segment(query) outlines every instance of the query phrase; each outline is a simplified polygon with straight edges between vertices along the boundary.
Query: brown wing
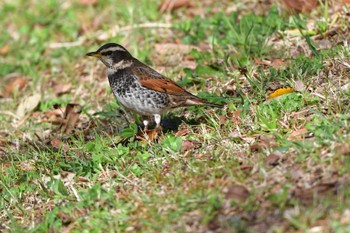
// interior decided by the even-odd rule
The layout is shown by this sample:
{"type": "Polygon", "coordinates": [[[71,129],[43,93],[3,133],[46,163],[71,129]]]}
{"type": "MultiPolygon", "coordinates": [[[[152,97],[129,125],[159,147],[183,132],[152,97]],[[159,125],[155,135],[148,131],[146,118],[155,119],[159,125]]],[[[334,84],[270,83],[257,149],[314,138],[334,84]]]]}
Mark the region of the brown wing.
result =
{"type": "Polygon", "coordinates": [[[216,107],[222,107],[222,105],[211,103],[207,101],[193,95],[178,85],[173,81],[160,74],[156,71],[140,62],[137,59],[135,63],[137,65],[132,68],[133,74],[138,78],[142,86],[149,89],[160,92],[168,94],[171,100],[172,107],[190,106],[203,105],[211,106],[216,107]]]}
{"type": "Polygon", "coordinates": [[[142,64],[142,66],[138,66],[133,68],[133,71],[134,75],[138,77],[140,82],[143,87],[156,91],[173,95],[192,95],[178,85],[173,81],[160,74],[151,68],[146,66],[142,64]]]}

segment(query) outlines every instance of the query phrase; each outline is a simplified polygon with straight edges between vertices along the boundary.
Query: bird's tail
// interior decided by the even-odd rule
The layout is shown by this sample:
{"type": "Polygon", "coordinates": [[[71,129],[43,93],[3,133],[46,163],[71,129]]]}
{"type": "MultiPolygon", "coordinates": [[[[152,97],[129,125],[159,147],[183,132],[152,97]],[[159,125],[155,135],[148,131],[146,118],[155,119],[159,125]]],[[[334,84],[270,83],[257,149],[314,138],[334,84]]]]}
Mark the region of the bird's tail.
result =
{"type": "Polygon", "coordinates": [[[221,104],[218,104],[210,102],[207,101],[198,97],[194,96],[192,98],[188,98],[185,103],[188,106],[201,106],[199,105],[214,107],[221,108],[225,105],[221,104]]]}

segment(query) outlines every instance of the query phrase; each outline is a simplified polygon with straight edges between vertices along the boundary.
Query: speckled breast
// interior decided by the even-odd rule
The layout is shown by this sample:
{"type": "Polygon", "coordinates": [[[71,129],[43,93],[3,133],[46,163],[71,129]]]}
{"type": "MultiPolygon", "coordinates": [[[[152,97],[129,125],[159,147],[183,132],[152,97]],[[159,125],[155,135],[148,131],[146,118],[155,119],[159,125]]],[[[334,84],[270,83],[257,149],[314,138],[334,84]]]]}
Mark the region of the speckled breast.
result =
{"type": "Polygon", "coordinates": [[[141,86],[138,81],[136,77],[132,75],[130,71],[126,70],[121,70],[112,74],[110,73],[108,77],[110,85],[114,94],[117,99],[126,109],[142,115],[148,115],[161,114],[168,109],[169,105],[169,98],[167,94],[147,89],[141,86]]]}

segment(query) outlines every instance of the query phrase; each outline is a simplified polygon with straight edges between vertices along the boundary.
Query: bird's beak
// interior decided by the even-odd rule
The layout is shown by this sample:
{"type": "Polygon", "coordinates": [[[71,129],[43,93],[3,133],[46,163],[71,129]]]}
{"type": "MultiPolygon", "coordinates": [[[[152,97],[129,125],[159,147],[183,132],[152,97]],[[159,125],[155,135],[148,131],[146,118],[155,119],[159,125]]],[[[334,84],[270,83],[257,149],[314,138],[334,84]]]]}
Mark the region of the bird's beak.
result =
{"type": "Polygon", "coordinates": [[[99,58],[102,56],[100,53],[96,52],[90,52],[85,55],[90,56],[91,56],[99,58]]]}

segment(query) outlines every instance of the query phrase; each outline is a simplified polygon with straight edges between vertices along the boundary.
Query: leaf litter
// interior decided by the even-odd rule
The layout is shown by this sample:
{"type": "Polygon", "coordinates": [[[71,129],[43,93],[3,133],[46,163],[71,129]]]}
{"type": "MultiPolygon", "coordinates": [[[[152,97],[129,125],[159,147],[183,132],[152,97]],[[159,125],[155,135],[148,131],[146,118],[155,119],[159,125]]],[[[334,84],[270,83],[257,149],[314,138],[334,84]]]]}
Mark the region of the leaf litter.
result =
{"type": "MultiPolygon", "coordinates": [[[[229,176],[228,180],[237,179],[242,179],[242,183],[234,182],[222,184],[221,174],[211,172],[220,178],[207,183],[222,191],[223,205],[215,211],[214,215],[207,225],[203,224],[203,211],[199,209],[194,209],[185,213],[178,224],[185,227],[189,232],[194,232],[193,229],[198,229],[202,232],[211,229],[219,231],[223,226],[236,217],[244,219],[261,232],[267,231],[271,225],[281,226],[284,232],[295,229],[287,224],[282,215],[288,211],[276,208],[279,202],[273,199],[273,195],[278,196],[286,190],[287,197],[286,206],[293,207],[294,197],[306,203],[315,203],[316,209],[319,202],[328,195],[336,195],[338,190],[347,184],[348,177],[334,173],[335,180],[329,179],[328,171],[332,171],[332,164],[323,163],[324,169],[313,169],[323,157],[319,146],[315,144],[314,157],[310,156],[302,157],[292,149],[281,152],[279,150],[280,142],[273,133],[262,136],[255,132],[248,133],[244,129],[233,133],[241,138],[250,138],[257,142],[250,147],[253,153],[247,152],[240,154],[233,150],[231,157],[237,157],[237,166],[231,168],[232,172],[241,176],[229,176]],[[258,206],[257,211],[245,211],[244,207],[232,204],[229,200],[237,200],[241,202],[249,200],[249,196],[254,196],[254,200],[250,205],[258,206]],[[264,167],[260,163],[260,158],[270,167],[264,167]]],[[[82,115],[81,106],[74,104],[70,104],[65,108],[48,110],[42,114],[41,120],[60,125],[60,132],[71,136],[77,130],[89,128],[89,126],[82,127],[81,119],[82,115]]],[[[213,157],[212,150],[204,153],[201,148],[204,144],[202,136],[195,140],[188,136],[200,134],[200,130],[190,130],[184,128],[174,134],[190,138],[182,141],[182,148],[184,152],[198,150],[193,153],[194,157],[209,162],[213,157]]],[[[228,114],[220,117],[220,125],[224,125],[229,121],[237,125],[244,127],[248,119],[254,119],[254,109],[252,108],[249,114],[253,116],[242,115],[236,110],[227,110],[228,114]]],[[[308,132],[304,126],[300,126],[292,130],[288,128],[289,136],[288,140],[295,142],[303,140],[308,132]]],[[[288,42],[288,34],[286,40],[290,49],[299,48],[294,55],[306,52],[306,56],[311,54],[306,45],[293,39],[288,42]]],[[[273,60],[262,60],[260,65],[265,68],[283,69],[289,64],[283,64],[283,60],[276,59],[275,65],[273,60]]],[[[118,177],[118,171],[108,170],[108,166],[98,180],[104,180],[105,188],[110,181],[118,177]]],[[[60,137],[53,137],[50,142],[53,148],[65,152],[69,146],[60,137]]],[[[296,120],[310,121],[311,109],[304,109],[290,115],[296,120]]],[[[329,146],[342,155],[348,155],[348,144],[337,142],[329,146]]],[[[72,87],[68,82],[67,86],[54,86],[55,95],[61,95],[69,92],[72,87]]],[[[321,95],[327,90],[325,86],[317,87],[319,83],[309,76],[310,82],[307,86],[313,88],[318,87],[316,91],[321,95]]],[[[69,226],[66,230],[70,230],[72,220],[62,210],[57,216],[69,226]]],[[[163,174],[171,174],[174,165],[165,160],[162,164],[163,174]]],[[[194,185],[208,187],[203,180],[208,178],[202,176],[194,178],[189,186],[194,185]]],[[[141,179],[125,177],[129,180],[124,183],[135,184],[144,192],[141,179]]],[[[21,115],[31,115],[40,102],[40,99],[37,104],[33,104],[21,115]]],[[[343,71],[349,68],[330,67],[325,68],[329,71],[343,71]]],[[[23,169],[31,172],[30,162],[23,161],[23,169]]],[[[126,189],[123,194],[124,198],[132,198],[132,191],[126,189]]],[[[347,83],[347,80],[335,80],[340,89],[347,83]]],[[[332,41],[319,41],[323,48],[327,48],[332,41]]],[[[86,177],[77,178],[77,182],[89,182],[86,177]]],[[[165,212],[173,207],[159,205],[165,212]]],[[[230,90],[232,94],[236,94],[238,85],[230,90]]],[[[170,184],[160,181],[159,185],[168,186],[170,184]]],[[[168,44],[158,50],[167,50],[168,44]]],[[[171,61],[167,63],[174,67],[175,62],[171,61]]],[[[17,83],[13,89],[22,88],[17,83]]],[[[183,54],[187,54],[189,50],[183,50],[183,54]]],[[[220,153],[217,158],[225,158],[220,153]]],[[[60,175],[59,179],[65,179],[64,175],[60,175]]],[[[177,162],[181,164],[181,155],[177,162]]],[[[223,142],[232,143],[229,139],[223,142]]],[[[182,158],[188,160],[189,155],[182,158]]],[[[309,9],[294,9],[300,11],[309,9]]],[[[128,229],[138,229],[134,226],[128,229]]],[[[343,218],[346,223],[345,212],[343,218]]],[[[338,158],[331,162],[336,163],[338,158]]],[[[184,56],[180,58],[191,59],[184,56]]],[[[181,172],[187,171],[185,167],[181,172]]],[[[295,83],[295,89],[297,89],[297,83],[295,83]]],[[[165,11],[174,10],[169,8],[165,11]]],[[[107,124],[112,122],[107,120],[107,124]]]]}

